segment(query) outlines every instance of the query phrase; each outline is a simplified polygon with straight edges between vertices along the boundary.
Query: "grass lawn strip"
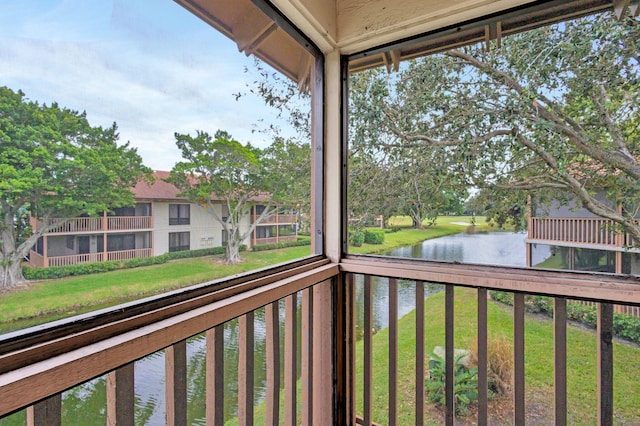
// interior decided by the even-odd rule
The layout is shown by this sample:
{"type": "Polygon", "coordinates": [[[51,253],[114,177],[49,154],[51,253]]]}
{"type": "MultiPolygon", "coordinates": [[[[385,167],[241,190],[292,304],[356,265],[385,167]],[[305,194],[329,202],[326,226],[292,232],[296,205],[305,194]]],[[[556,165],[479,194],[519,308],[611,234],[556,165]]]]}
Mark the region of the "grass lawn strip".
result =
{"type": "MultiPolygon", "coordinates": [[[[68,316],[97,307],[103,307],[167,291],[269,266],[303,257],[309,255],[310,246],[301,246],[271,251],[251,252],[242,253],[246,262],[234,265],[225,265],[220,257],[207,257],[178,260],[164,264],[61,279],[31,283],[23,289],[0,295],[0,323],[8,323],[18,320],[32,318],[36,319],[51,314],[62,317],[68,316]]],[[[11,323],[0,329],[5,332],[11,328],[11,323]]],[[[52,318],[41,319],[40,323],[52,320],[52,318]]]]}

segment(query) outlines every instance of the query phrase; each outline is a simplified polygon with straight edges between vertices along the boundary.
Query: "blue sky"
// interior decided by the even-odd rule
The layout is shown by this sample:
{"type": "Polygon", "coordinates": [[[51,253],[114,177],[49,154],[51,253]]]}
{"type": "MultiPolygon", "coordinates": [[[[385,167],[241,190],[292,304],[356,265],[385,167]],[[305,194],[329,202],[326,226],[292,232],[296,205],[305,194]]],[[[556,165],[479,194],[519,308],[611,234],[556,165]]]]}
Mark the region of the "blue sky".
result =
{"type": "Polygon", "coordinates": [[[108,126],[115,121],[119,127],[121,143],[127,141],[137,148],[145,163],[154,169],[169,170],[180,157],[174,141],[174,131],[183,133],[204,130],[212,134],[218,129],[228,130],[237,140],[262,146],[266,145],[268,137],[254,130],[260,119],[270,122],[275,121],[275,113],[266,109],[259,98],[248,96],[236,100],[233,93],[246,92],[246,82],[252,81],[252,75],[244,73],[244,66],[252,67],[253,59],[237,51],[236,44],[170,0],[0,0],[0,85],[16,90],[21,89],[29,99],[49,103],[56,101],[62,106],[86,112],[91,125],[108,126]]]}

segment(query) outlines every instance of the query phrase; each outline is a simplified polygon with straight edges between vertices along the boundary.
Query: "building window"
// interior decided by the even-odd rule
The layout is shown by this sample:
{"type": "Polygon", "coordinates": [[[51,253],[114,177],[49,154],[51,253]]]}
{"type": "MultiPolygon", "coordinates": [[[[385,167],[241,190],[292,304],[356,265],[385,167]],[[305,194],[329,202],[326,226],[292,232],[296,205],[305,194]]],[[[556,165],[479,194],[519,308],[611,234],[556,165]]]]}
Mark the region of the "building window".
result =
{"type": "Polygon", "coordinates": [[[190,232],[177,232],[175,233],[169,233],[169,252],[173,252],[186,250],[190,250],[190,232]]]}
{"type": "Polygon", "coordinates": [[[169,204],[169,225],[186,225],[190,224],[190,204],[169,204]]]}
{"type": "Polygon", "coordinates": [[[67,249],[72,250],[74,250],[74,245],[75,237],[73,236],[67,236],[66,241],[66,245],[67,249]]]}
{"type": "Polygon", "coordinates": [[[228,240],[228,232],[226,230],[222,230],[221,238],[222,244],[222,245],[226,245],[228,240]]]}
{"type": "Polygon", "coordinates": [[[107,251],[111,252],[116,251],[135,250],[135,234],[125,234],[123,235],[109,235],[107,238],[107,251]]]}

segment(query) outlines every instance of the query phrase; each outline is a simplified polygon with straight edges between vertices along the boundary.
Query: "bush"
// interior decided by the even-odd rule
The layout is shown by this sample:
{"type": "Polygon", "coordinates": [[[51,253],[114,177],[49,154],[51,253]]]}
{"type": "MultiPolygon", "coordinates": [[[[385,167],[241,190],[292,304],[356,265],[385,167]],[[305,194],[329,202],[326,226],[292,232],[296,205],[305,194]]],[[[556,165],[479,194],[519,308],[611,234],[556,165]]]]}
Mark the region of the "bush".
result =
{"type": "MultiPolygon", "coordinates": [[[[507,395],[511,386],[513,375],[513,351],[510,340],[503,336],[497,337],[490,336],[487,343],[487,371],[489,396],[490,398],[496,395],[507,395]]],[[[474,366],[478,364],[477,346],[477,338],[471,353],[471,362],[474,366]]]]}
{"type": "Polygon", "coordinates": [[[365,235],[363,231],[359,230],[349,230],[349,244],[352,246],[356,247],[360,247],[364,243],[365,235]]]}
{"type": "MultiPolygon", "coordinates": [[[[624,314],[614,313],[613,326],[613,332],[616,337],[626,339],[633,342],[640,343],[640,318],[631,316],[624,314]]],[[[597,324],[597,310],[596,306],[576,303],[569,303],[567,306],[567,319],[578,322],[592,328],[596,328],[597,324]]],[[[525,307],[528,312],[544,314],[553,318],[553,302],[551,297],[539,296],[525,296],[525,307]]],[[[513,293],[498,291],[490,291],[491,298],[496,301],[512,306],[513,304],[513,293]]]]}
{"type": "Polygon", "coordinates": [[[261,251],[279,249],[288,247],[303,246],[311,244],[311,239],[306,237],[302,238],[299,238],[295,241],[286,241],[278,243],[266,244],[257,245],[253,246],[252,251],[261,251]]]}
{"type": "MultiPolygon", "coordinates": [[[[478,368],[473,368],[469,369],[459,361],[466,355],[460,354],[454,358],[454,403],[456,414],[467,415],[470,407],[478,398],[477,381],[478,383],[478,368]]],[[[425,387],[429,401],[434,403],[439,406],[443,406],[446,404],[445,389],[445,359],[432,352],[429,355],[429,373],[425,387]]]]}
{"type": "Polygon", "coordinates": [[[385,239],[385,233],[383,229],[378,228],[376,229],[364,229],[364,242],[370,244],[383,244],[385,239]]]}

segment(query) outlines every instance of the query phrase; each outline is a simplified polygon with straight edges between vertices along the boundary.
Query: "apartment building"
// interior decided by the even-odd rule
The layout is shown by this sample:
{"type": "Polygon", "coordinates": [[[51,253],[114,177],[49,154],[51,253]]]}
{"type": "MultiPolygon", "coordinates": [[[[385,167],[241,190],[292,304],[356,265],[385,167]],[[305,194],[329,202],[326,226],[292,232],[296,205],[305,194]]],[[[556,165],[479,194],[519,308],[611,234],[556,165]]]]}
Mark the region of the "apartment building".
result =
{"type": "MultiPolygon", "coordinates": [[[[209,207],[204,207],[178,196],[179,189],[164,180],[170,175],[165,171],[155,171],[154,175],[155,181],[151,184],[140,182],[132,189],[136,202],[132,207],[117,208],[99,217],[78,217],[64,222],[41,237],[30,253],[30,265],[36,267],[61,266],[73,264],[111,260],[125,260],[135,258],[155,256],[174,251],[202,249],[225,245],[227,237],[222,225],[216,221],[209,207]]],[[[269,214],[255,229],[251,236],[242,242],[248,246],[296,240],[296,214],[269,214]]],[[[241,229],[247,230],[266,208],[257,201],[250,214],[241,220],[241,229]]],[[[220,217],[227,216],[226,205],[221,201],[214,200],[214,207],[220,217]]],[[[36,228],[43,225],[33,218],[31,225],[36,228]]]]}

